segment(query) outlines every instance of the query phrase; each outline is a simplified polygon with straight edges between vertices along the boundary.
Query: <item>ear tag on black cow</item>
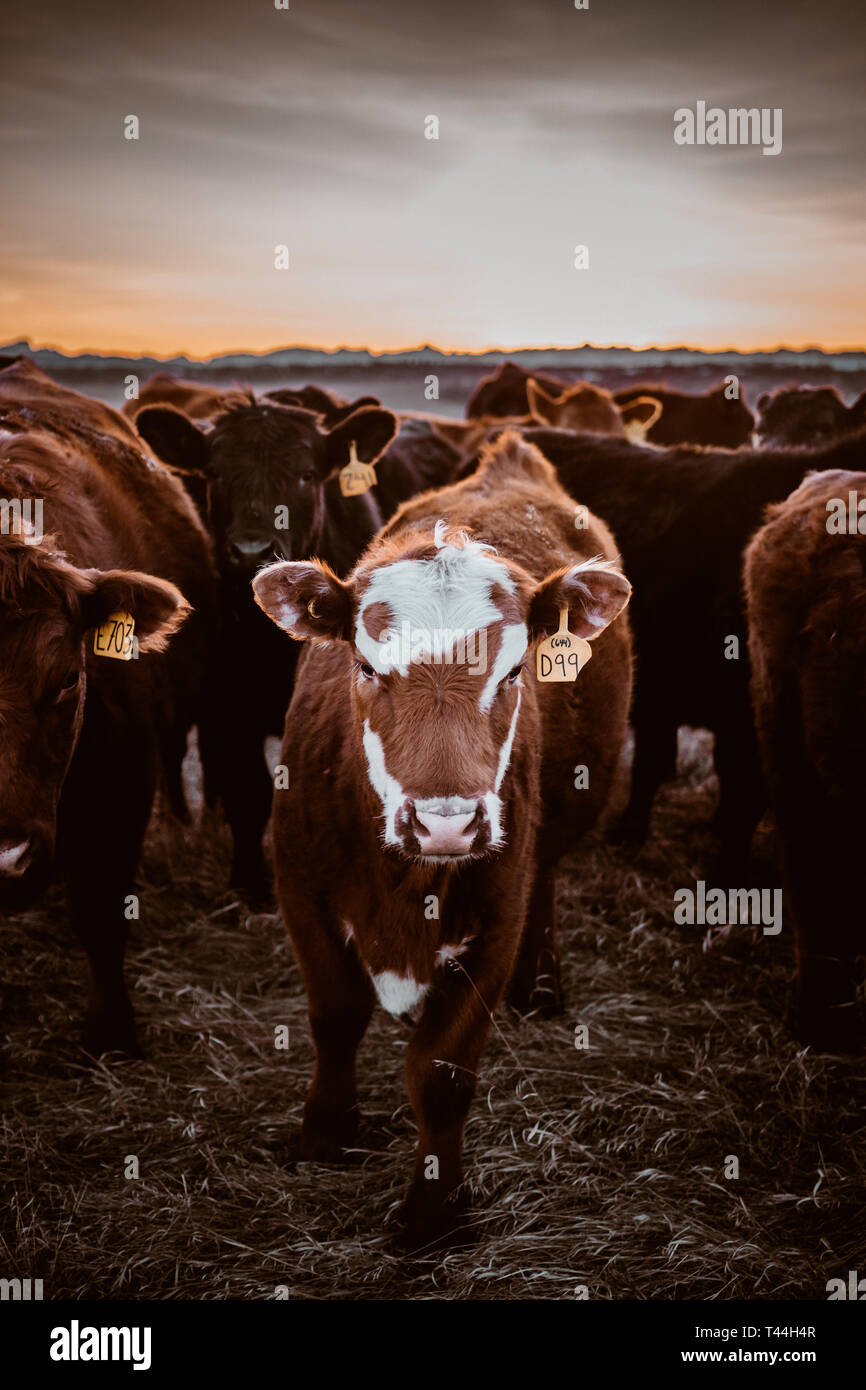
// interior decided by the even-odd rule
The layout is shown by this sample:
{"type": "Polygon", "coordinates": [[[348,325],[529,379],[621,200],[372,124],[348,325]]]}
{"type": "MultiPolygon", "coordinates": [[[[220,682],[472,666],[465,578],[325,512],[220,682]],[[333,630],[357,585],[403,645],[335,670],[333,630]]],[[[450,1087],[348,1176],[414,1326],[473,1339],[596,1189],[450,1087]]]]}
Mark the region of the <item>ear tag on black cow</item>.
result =
{"type": "Polygon", "coordinates": [[[339,480],[342,495],[346,497],[361,495],[376,485],[377,479],[373,465],[363,463],[358,459],[355,440],[350,444],[349,457],[349,463],[340,471],[339,480]]]}
{"type": "Polygon", "coordinates": [[[126,661],[131,660],[134,654],[134,620],[129,613],[121,611],[113,614],[95,631],[94,652],[98,655],[126,661]]]}
{"type": "Polygon", "coordinates": [[[556,633],[538,644],[536,660],[536,675],[538,680],[544,682],[574,682],[581,668],[593,657],[590,643],[571,634],[568,629],[569,610],[566,606],[560,610],[559,628],[556,633]]]}

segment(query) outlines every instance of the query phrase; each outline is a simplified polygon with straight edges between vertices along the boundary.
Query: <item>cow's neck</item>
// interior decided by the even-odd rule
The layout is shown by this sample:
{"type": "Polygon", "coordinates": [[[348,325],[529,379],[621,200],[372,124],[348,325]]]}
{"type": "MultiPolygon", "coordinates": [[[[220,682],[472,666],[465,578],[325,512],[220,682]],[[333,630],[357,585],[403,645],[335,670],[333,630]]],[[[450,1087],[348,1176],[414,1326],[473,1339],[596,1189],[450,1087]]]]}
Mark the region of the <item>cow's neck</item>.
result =
{"type": "Polygon", "coordinates": [[[335,479],[329,479],[325,491],[325,502],[320,523],[308,551],[330,565],[338,575],[345,576],[354,566],[366,546],[383,524],[383,516],[373,494],[369,493],[355,497],[344,498],[335,479]]]}

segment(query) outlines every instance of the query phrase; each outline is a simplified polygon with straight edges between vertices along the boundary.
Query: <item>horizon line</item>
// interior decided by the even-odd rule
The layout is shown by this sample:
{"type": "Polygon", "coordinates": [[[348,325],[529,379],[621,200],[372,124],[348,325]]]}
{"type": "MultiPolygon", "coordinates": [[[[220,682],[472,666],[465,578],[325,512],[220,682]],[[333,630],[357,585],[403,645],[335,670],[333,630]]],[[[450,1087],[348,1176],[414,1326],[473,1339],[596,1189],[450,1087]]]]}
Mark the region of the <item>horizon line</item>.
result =
{"type": "Polygon", "coordinates": [[[731,345],[708,347],[681,342],[638,346],[626,343],[539,344],[535,343],[508,346],[492,345],[478,348],[444,347],[428,342],[399,347],[375,348],[367,346],[341,344],[335,347],[301,343],[285,344],[258,349],[243,347],[222,348],[200,357],[183,348],[165,353],[146,349],[138,351],[123,349],[83,347],[74,350],[51,343],[33,344],[28,337],[10,340],[0,351],[23,344],[31,352],[54,352],[69,358],[89,356],[135,359],[149,358],[155,361],[169,362],[181,358],[204,365],[229,356],[265,357],[284,352],[314,352],[334,357],[342,353],[366,353],[372,358],[426,351],[436,352],[443,356],[481,357],[492,354],[507,355],[530,352],[626,351],[635,353],[686,351],[707,356],[731,355],[750,356],[772,355],[783,352],[794,353],[817,352],[827,356],[864,355],[866,346],[825,347],[814,342],[796,346],[781,342],[773,346],[742,348],[731,345]]]}

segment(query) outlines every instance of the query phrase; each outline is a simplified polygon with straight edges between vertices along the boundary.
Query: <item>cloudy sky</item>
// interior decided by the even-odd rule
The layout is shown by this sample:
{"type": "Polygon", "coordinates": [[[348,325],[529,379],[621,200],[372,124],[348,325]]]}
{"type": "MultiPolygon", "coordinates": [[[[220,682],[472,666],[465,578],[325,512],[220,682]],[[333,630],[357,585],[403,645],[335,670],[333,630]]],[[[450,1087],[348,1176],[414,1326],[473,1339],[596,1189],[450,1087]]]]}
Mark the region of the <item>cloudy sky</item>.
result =
{"type": "Polygon", "coordinates": [[[703,347],[866,347],[865,4],[856,0],[596,0],[580,12],[571,0],[294,0],[282,11],[270,0],[47,1],[6,7],[0,28],[0,340],[82,349],[203,354],[299,344],[396,348],[429,342],[445,348],[686,343],[703,347]],[[768,158],[757,146],[683,147],[673,141],[674,111],[702,100],[710,106],[783,108],[783,152],[768,158]],[[127,115],[140,118],[140,140],[123,138],[127,115]],[[274,268],[274,247],[289,247],[289,270],[274,268]],[[573,266],[577,244],[589,247],[589,269],[573,266]],[[424,138],[429,115],[439,117],[439,140],[424,138]]]}

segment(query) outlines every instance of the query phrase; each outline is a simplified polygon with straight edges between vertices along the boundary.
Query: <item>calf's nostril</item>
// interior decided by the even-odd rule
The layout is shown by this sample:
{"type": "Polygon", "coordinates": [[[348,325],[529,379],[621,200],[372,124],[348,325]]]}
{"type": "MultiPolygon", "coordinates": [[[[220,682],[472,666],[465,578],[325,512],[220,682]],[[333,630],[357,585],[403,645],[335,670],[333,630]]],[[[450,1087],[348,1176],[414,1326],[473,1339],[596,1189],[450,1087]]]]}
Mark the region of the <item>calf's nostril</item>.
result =
{"type": "Polygon", "coordinates": [[[20,877],[26,870],[32,857],[32,840],[28,838],[15,844],[7,840],[0,840],[0,876],[11,877],[20,877]]]}

